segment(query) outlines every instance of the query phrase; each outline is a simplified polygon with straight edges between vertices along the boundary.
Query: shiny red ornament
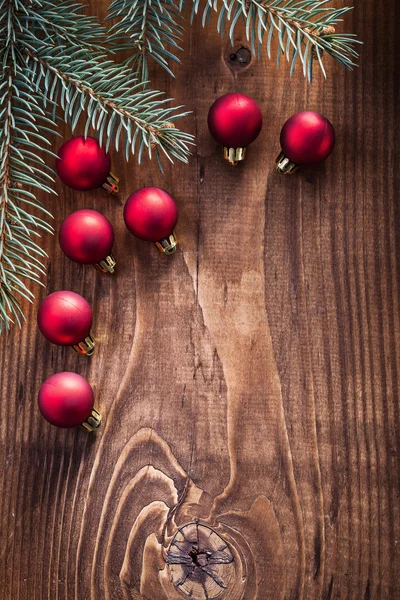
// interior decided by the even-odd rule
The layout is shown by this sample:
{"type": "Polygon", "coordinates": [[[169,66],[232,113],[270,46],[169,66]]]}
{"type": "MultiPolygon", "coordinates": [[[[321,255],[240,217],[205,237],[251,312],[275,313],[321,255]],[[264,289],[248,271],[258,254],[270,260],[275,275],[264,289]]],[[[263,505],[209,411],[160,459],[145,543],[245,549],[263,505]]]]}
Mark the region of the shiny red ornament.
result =
{"type": "Polygon", "coordinates": [[[335,143],[335,134],[333,126],[327,118],[317,112],[309,111],[304,111],[294,115],[287,120],[282,129],[280,139],[282,151],[277,160],[277,169],[279,173],[289,174],[295,171],[299,165],[310,165],[322,163],[329,157],[333,150],[335,143]]]}
{"type": "Polygon", "coordinates": [[[59,241],[61,248],[68,258],[80,264],[92,264],[99,270],[103,272],[114,272],[115,260],[111,253],[114,241],[114,232],[111,224],[106,217],[97,211],[89,209],[82,209],[72,213],[62,222],[59,233],[59,241]]]}
{"type": "Polygon", "coordinates": [[[58,427],[65,428],[69,428],[81,425],[90,431],[95,429],[101,425],[101,418],[98,412],[94,408],[94,395],[91,385],[81,376],[72,372],[60,372],[48,378],[41,386],[38,397],[38,402],[40,411],[44,418],[50,423],[58,427]]]}
{"type": "Polygon", "coordinates": [[[127,229],[135,236],[142,240],[146,241],[155,242],[159,250],[166,254],[171,254],[175,252],[177,243],[174,233],[174,229],[178,220],[178,207],[174,199],[165,191],[157,187],[143,187],[129,196],[124,208],[124,218],[127,229]]]}
{"type": "Polygon", "coordinates": [[[92,324],[92,311],[88,302],[80,295],[71,291],[65,290],[55,292],[47,296],[41,304],[37,316],[37,320],[39,329],[45,338],[52,343],[63,346],[71,345],[78,353],[89,355],[93,353],[95,344],[90,332],[92,324]]]}
{"type": "Polygon", "coordinates": [[[247,146],[256,139],[262,128],[263,119],[260,107],[253,99],[246,95],[237,92],[224,95],[217,99],[210,108],[208,115],[208,126],[211,133],[215,140],[224,147],[224,156],[231,164],[236,165],[240,160],[244,160],[247,146]]]}
{"type": "Polygon", "coordinates": [[[58,155],[59,159],[56,163],[56,170],[61,180],[72,189],[81,191],[90,190],[101,187],[110,193],[118,193],[118,178],[110,172],[111,166],[111,159],[104,149],[95,138],[78,136],[72,138],[63,144],[58,151],[58,155]]]}

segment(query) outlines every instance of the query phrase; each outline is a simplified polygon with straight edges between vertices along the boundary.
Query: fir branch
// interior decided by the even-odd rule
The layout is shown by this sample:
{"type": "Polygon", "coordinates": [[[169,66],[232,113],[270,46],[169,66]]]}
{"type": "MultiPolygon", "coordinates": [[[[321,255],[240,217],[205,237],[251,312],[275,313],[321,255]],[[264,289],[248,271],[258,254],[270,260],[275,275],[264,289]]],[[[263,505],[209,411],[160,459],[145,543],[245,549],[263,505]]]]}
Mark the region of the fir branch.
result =
{"type": "Polygon", "coordinates": [[[282,56],[291,64],[291,75],[298,61],[302,64],[304,76],[311,82],[314,62],[318,63],[325,77],[326,74],[322,59],[324,52],[347,68],[352,69],[358,54],[353,46],[359,42],[353,34],[337,33],[335,28],[343,21],[342,17],[353,8],[347,7],[336,9],[327,5],[331,0],[223,0],[219,5],[217,0],[207,0],[203,9],[201,0],[193,0],[192,19],[201,12],[203,27],[212,11],[218,12],[218,30],[223,37],[226,26],[229,26],[229,34],[232,44],[234,43],[235,29],[239,20],[245,24],[247,38],[250,43],[253,54],[260,55],[262,46],[266,44],[268,57],[271,58],[273,38],[277,40],[277,64],[279,68],[282,56]]]}
{"type": "Polygon", "coordinates": [[[130,50],[132,54],[127,63],[132,69],[138,79],[143,82],[147,82],[149,77],[148,72],[148,58],[152,59],[163,67],[170,75],[174,76],[169,64],[169,60],[180,62],[175,52],[183,49],[178,45],[182,38],[184,29],[180,22],[183,18],[181,12],[184,4],[184,0],[179,1],[175,0],[114,0],[109,7],[109,19],[118,18],[117,22],[111,27],[109,41],[120,50],[130,50]]]}
{"type": "Polygon", "coordinates": [[[15,322],[20,325],[24,317],[17,296],[22,296],[31,302],[33,295],[25,282],[26,278],[40,284],[40,276],[46,272],[42,261],[46,254],[34,240],[41,230],[52,232],[52,227],[36,213],[52,217],[37,198],[34,192],[26,190],[23,186],[54,193],[49,184],[52,180],[52,171],[37,154],[40,150],[52,154],[49,149],[43,148],[43,144],[50,144],[40,133],[43,129],[54,134],[54,122],[46,116],[44,110],[39,107],[40,97],[34,91],[20,64],[15,60],[18,53],[13,32],[14,16],[12,6],[8,6],[7,16],[8,28],[8,36],[0,52],[0,218],[0,332],[15,322]],[[35,209],[36,214],[32,214],[31,207],[35,209]]]}
{"type": "Polygon", "coordinates": [[[193,137],[171,126],[173,122],[189,113],[176,113],[176,109],[165,106],[171,99],[161,99],[162,93],[153,90],[143,89],[143,85],[133,82],[129,69],[118,66],[104,55],[92,56],[90,61],[82,60],[81,48],[69,49],[68,56],[57,48],[45,48],[37,54],[27,53],[27,65],[37,88],[42,87],[45,97],[52,102],[54,107],[60,104],[64,111],[66,120],[70,121],[73,129],[82,113],[86,113],[86,135],[90,126],[97,130],[100,143],[106,138],[106,147],[107,151],[116,131],[115,146],[119,148],[121,137],[124,136],[125,153],[126,159],[138,149],[138,160],[140,164],[145,148],[151,158],[154,148],[159,161],[161,151],[172,163],[174,157],[186,163],[189,154],[188,147],[193,137]]]}
{"type": "Polygon", "coordinates": [[[33,300],[33,294],[27,284],[27,279],[38,283],[45,270],[43,259],[47,255],[34,240],[43,231],[53,231],[47,220],[52,216],[37,198],[36,192],[54,193],[52,186],[54,173],[42,157],[43,152],[54,159],[49,140],[56,132],[57,111],[60,107],[73,130],[80,118],[86,120],[86,134],[90,126],[97,131],[100,141],[108,148],[113,139],[117,148],[124,138],[126,158],[136,151],[140,162],[145,149],[150,156],[155,153],[161,166],[161,154],[172,160],[176,158],[187,162],[192,136],[179,131],[174,124],[184,113],[179,113],[180,107],[172,108],[159,92],[148,90],[133,80],[131,70],[108,59],[103,43],[104,29],[96,20],[82,14],[82,5],[72,0],[0,0],[0,30],[4,36],[0,49],[0,331],[14,322],[21,324],[23,316],[18,297],[33,300]]]}
{"type": "Polygon", "coordinates": [[[106,37],[106,28],[94,17],[85,15],[82,11],[83,7],[80,3],[69,0],[60,0],[56,2],[52,0],[22,0],[18,3],[20,12],[19,23],[29,35],[35,47],[43,43],[51,45],[77,44],[81,47],[92,51],[97,49],[99,44],[104,44],[106,37]]]}

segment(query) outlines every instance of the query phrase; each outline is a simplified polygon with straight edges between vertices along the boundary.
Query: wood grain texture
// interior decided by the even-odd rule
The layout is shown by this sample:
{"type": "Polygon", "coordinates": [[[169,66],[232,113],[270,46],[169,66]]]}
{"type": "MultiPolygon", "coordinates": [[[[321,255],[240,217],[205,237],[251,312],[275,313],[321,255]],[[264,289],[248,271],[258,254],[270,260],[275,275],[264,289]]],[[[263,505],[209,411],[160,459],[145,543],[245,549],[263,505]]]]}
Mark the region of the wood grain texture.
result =
{"type": "MultiPolygon", "coordinates": [[[[141,168],[114,155],[114,169],[121,178],[120,201],[95,193],[76,193],[57,183],[59,198],[49,201],[58,225],[69,212],[84,207],[100,209],[116,227],[117,275],[104,277],[91,268],[81,268],[64,258],[55,237],[43,239],[50,258],[46,290],[38,291],[38,302],[27,310],[27,325],[1,338],[0,473],[0,600],[177,600],[187,597],[238,600],[397,600],[400,596],[400,498],[400,422],[399,399],[400,348],[399,122],[399,18],[396,0],[360,0],[345,25],[365,41],[359,69],[350,74],[331,62],[326,83],[319,75],[310,87],[299,72],[289,79],[286,65],[279,71],[267,59],[241,67],[229,63],[230,46],[209,27],[206,34],[198,24],[188,31],[175,82],[156,69],[152,74],[154,84],[194,111],[185,124],[197,137],[197,149],[188,166],[167,167],[164,177],[151,162],[141,168]],[[91,360],[48,344],[36,330],[36,311],[45,294],[65,287],[83,294],[94,306],[97,349],[91,360]],[[294,112],[308,108],[320,111],[333,121],[337,135],[336,151],[326,165],[288,177],[278,177],[273,168],[282,123],[294,112]],[[97,434],[54,429],[40,417],[35,400],[43,379],[60,370],[75,370],[92,383],[104,424],[97,434]],[[265,128],[250,150],[245,164],[234,169],[224,162],[206,127],[207,110],[216,97],[233,89],[252,95],[262,107],[265,128]],[[154,184],[166,188],[178,201],[181,215],[177,230],[181,248],[172,258],[161,257],[153,246],[134,240],[125,229],[122,217],[123,200],[137,187],[154,184]],[[208,542],[203,529],[200,538],[218,559],[212,568],[221,580],[204,579],[198,562],[185,583],[186,596],[176,588],[177,568],[170,565],[173,539],[184,554],[183,531],[193,547],[197,521],[216,532],[208,542]],[[229,545],[225,556],[220,541],[229,545]]],[[[107,2],[91,0],[92,11],[102,16],[107,2]]]]}

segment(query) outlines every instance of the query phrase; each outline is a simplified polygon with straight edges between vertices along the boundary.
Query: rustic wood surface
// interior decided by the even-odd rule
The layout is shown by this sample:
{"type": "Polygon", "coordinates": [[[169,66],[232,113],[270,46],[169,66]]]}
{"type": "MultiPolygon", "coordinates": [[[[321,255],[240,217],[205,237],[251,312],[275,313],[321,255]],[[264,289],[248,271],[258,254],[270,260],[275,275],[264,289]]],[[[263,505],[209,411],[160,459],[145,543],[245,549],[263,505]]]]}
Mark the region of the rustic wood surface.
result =
{"type": "MultiPolygon", "coordinates": [[[[241,67],[229,58],[233,48],[209,27],[204,32],[199,24],[188,31],[175,82],[155,68],[152,82],[194,112],[184,125],[197,136],[198,147],[188,166],[167,167],[164,177],[152,162],[141,168],[114,155],[114,168],[121,178],[120,200],[97,193],[75,193],[57,183],[59,199],[50,201],[57,225],[71,211],[87,206],[102,211],[116,227],[117,275],[108,277],[64,259],[56,237],[43,239],[49,255],[47,289],[39,291],[36,305],[27,308],[27,325],[1,339],[0,472],[0,600],[176,600],[188,597],[235,600],[400,599],[399,402],[400,341],[399,141],[399,25],[397,0],[358,0],[345,25],[365,41],[359,68],[351,74],[328,59],[328,81],[318,75],[310,87],[298,71],[290,80],[286,64],[279,72],[266,58],[241,67]],[[98,346],[91,360],[45,342],[35,325],[38,303],[47,293],[65,288],[82,293],[93,305],[98,346]],[[337,134],[336,152],[322,168],[303,170],[292,177],[279,177],[273,169],[282,124],[292,113],[307,108],[318,110],[333,121],[337,134]],[[60,370],[76,370],[92,383],[105,425],[92,436],[81,430],[58,430],[40,418],[36,397],[42,380],[60,370]],[[242,167],[230,168],[207,131],[207,110],[216,97],[233,89],[253,96],[263,108],[264,128],[242,167]],[[173,258],[162,257],[153,246],[133,239],[124,228],[121,206],[130,192],[145,184],[165,187],[178,201],[181,215],[177,230],[181,248],[173,258]],[[201,579],[201,557],[192,550],[194,570],[179,593],[179,565],[166,565],[174,548],[183,553],[196,537],[217,557],[213,568],[218,577],[201,579]]],[[[107,0],[91,0],[92,11],[103,17],[107,0]]],[[[247,44],[238,38],[236,49],[247,44]]]]}

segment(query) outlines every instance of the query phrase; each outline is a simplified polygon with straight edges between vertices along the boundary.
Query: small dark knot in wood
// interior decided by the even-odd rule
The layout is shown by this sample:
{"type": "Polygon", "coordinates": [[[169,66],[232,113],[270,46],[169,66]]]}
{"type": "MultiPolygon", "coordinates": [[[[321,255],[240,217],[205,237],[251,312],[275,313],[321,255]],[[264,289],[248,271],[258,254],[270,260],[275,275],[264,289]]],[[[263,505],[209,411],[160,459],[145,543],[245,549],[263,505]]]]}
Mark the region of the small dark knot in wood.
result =
{"type": "Polygon", "coordinates": [[[251,61],[252,57],[250,49],[241,45],[239,48],[229,54],[229,62],[233,65],[237,67],[244,67],[249,65],[251,61]]]}
{"type": "Polygon", "coordinates": [[[167,561],[173,584],[184,596],[198,600],[211,600],[218,597],[226,590],[234,572],[234,558],[228,545],[223,538],[209,526],[194,522],[185,525],[178,530],[171,543],[167,555],[167,561]]]}

